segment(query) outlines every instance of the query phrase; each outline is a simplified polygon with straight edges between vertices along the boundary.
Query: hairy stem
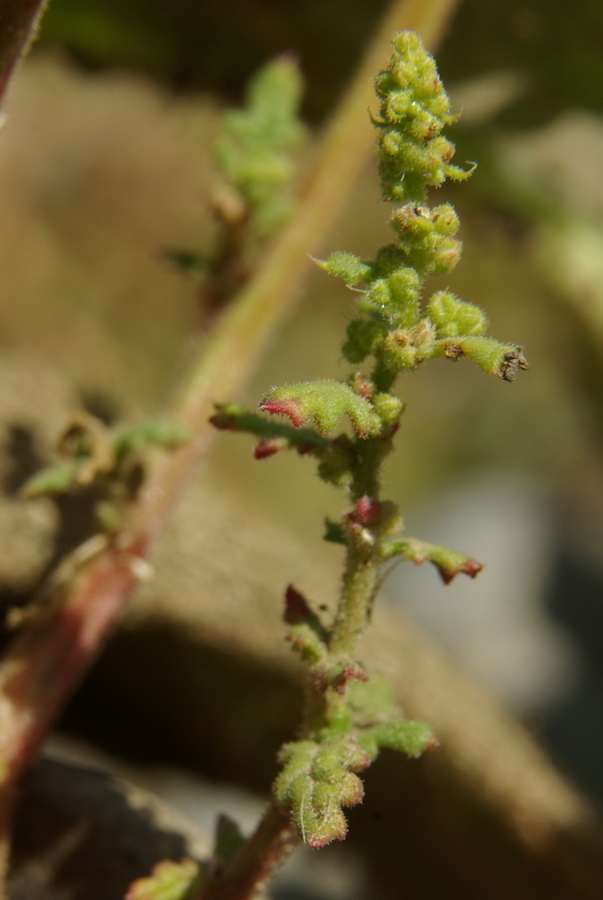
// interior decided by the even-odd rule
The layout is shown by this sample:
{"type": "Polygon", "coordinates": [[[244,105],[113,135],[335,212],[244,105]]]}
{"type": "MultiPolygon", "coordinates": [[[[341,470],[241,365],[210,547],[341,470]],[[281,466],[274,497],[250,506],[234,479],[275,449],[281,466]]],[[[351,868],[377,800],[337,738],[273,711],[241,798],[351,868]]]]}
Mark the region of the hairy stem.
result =
{"type": "Polygon", "coordinates": [[[3,103],[11,77],[19,61],[27,52],[32,41],[36,36],[39,20],[49,0],[2,0],[0,7],[0,106],[3,103]]]}
{"type": "Polygon", "coordinates": [[[355,656],[363,633],[365,629],[378,585],[380,562],[372,548],[366,549],[348,545],[342,589],[338,611],[334,624],[329,645],[331,653],[337,655],[355,656]]]}
{"type": "Polygon", "coordinates": [[[252,836],[244,844],[224,876],[212,881],[198,900],[247,900],[257,895],[268,883],[276,870],[284,861],[299,842],[299,838],[287,815],[280,811],[274,804],[270,804],[252,836]]]}

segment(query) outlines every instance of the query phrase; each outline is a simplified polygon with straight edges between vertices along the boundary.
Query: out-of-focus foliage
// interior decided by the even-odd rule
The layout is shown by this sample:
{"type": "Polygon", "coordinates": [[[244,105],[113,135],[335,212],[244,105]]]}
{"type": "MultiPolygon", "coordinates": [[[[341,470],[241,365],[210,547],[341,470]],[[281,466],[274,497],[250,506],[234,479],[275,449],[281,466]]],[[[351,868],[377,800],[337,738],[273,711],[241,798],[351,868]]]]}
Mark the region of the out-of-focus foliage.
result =
{"type": "MultiPolygon", "coordinates": [[[[307,0],[303,4],[289,0],[262,0],[250,6],[247,0],[227,0],[220,4],[202,4],[187,0],[88,0],[85,4],[72,0],[52,0],[43,27],[43,38],[69,47],[83,59],[94,65],[118,64],[138,67],[179,85],[241,91],[251,71],[279,52],[292,51],[302,59],[309,86],[308,108],[318,115],[326,114],[355,64],[366,38],[386,5],[382,0],[307,0]]],[[[521,70],[528,89],[510,117],[525,124],[544,120],[562,107],[579,104],[596,111],[603,111],[603,94],[600,89],[600,50],[603,37],[603,9],[599,0],[579,0],[570,8],[561,0],[491,0],[464,0],[437,59],[447,82],[474,77],[495,70],[521,70]]]]}
{"type": "Polygon", "coordinates": [[[293,59],[278,58],[255,75],[248,88],[246,108],[228,111],[224,116],[221,131],[216,142],[216,153],[222,172],[249,213],[254,230],[263,237],[280,228],[293,213],[294,207],[291,185],[296,168],[290,152],[300,143],[304,130],[298,117],[298,110],[302,89],[302,82],[298,68],[293,59]]]}

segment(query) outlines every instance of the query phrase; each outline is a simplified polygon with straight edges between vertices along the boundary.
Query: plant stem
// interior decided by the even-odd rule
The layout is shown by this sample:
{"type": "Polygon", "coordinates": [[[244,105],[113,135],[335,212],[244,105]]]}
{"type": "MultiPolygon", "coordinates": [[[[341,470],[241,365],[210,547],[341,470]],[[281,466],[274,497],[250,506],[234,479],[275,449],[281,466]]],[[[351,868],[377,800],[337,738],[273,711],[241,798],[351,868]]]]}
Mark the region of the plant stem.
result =
{"type": "Polygon", "coordinates": [[[270,880],[276,870],[284,861],[299,842],[299,837],[288,816],[271,803],[259,823],[255,831],[238,852],[224,877],[211,882],[198,900],[247,900],[257,895],[270,880]]]}
{"type": "Polygon", "coordinates": [[[379,581],[380,561],[377,557],[373,548],[364,551],[350,544],[347,549],[347,554],[341,594],[338,610],[329,642],[331,654],[355,657],[363,633],[365,629],[379,581]]]}
{"type": "Polygon", "coordinates": [[[19,61],[27,52],[31,43],[36,35],[40,18],[49,0],[2,0],[0,7],[0,106],[3,104],[10,79],[19,61]]]}
{"type": "Polygon", "coordinates": [[[37,752],[40,744],[62,708],[64,702],[102,645],[122,606],[122,599],[138,582],[135,560],[144,551],[132,544],[127,551],[113,546],[95,556],[73,574],[69,581],[58,586],[53,597],[46,599],[50,606],[40,611],[37,620],[11,645],[0,666],[0,829],[0,897],[3,897],[2,878],[6,874],[11,820],[18,778],[37,752]]]}
{"type": "Polygon", "coordinates": [[[5,786],[23,766],[58,711],[64,689],[71,685],[92,652],[97,649],[115,617],[118,590],[137,585],[135,546],[131,545],[126,551],[114,545],[97,555],[86,565],[69,573],[68,581],[57,587],[49,609],[41,609],[32,625],[14,641],[0,668],[0,786],[5,786]]]}

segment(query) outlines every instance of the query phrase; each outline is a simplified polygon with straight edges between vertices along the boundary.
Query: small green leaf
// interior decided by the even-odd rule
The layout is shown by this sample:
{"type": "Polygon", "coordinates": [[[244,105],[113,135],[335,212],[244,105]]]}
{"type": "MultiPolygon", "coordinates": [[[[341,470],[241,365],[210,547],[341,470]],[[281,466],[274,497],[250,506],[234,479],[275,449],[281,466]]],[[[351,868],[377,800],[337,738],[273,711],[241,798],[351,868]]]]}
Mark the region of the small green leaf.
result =
{"type": "Polygon", "coordinates": [[[386,720],[400,715],[400,711],[396,701],[393,688],[388,679],[378,676],[373,676],[367,681],[355,681],[350,685],[348,693],[348,701],[353,714],[355,723],[364,726],[368,724],[373,724],[377,721],[386,720]]]}
{"type": "Polygon", "coordinates": [[[450,583],[457,574],[465,574],[474,579],[484,566],[474,559],[452,549],[411,538],[383,542],[381,546],[381,555],[383,559],[389,559],[396,555],[402,556],[418,565],[428,561],[434,564],[445,584],[450,583]]]}
{"type": "Polygon", "coordinates": [[[346,487],[351,484],[352,476],[352,469],[355,464],[356,452],[353,439],[345,433],[339,435],[333,440],[329,442],[330,446],[322,453],[318,469],[319,477],[327,483],[340,487],[346,487]]]}
{"type": "Polygon", "coordinates": [[[346,545],[347,541],[345,529],[341,523],[332,521],[327,518],[325,521],[325,532],[323,537],[325,541],[342,545],[346,545]]]}
{"type": "Polygon", "coordinates": [[[78,483],[78,475],[85,462],[81,460],[75,460],[42,469],[31,477],[22,485],[20,493],[24,498],[33,498],[43,496],[51,496],[65,492],[78,483]]]}
{"type": "Polygon", "coordinates": [[[246,841],[237,822],[225,814],[219,814],[217,821],[215,839],[215,845],[213,857],[216,863],[221,867],[226,868],[246,841]]]}
{"type": "Polygon", "coordinates": [[[166,860],[159,863],[154,867],[151,876],[136,880],[130,887],[124,900],[194,900],[199,894],[203,886],[204,878],[201,867],[191,859],[185,859],[178,863],[166,860]]]}
{"type": "Polygon", "coordinates": [[[377,754],[379,749],[392,749],[402,753],[411,758],[417,758],[437,743],[432,730],[430,726],[424,722],[409,720],[400,717],[371,727],[359,734],[359,741],[372,756],[377,754]]]}
{"type": "Polygon", "coordinates": [[[173,449],[190,440],[192,433],[190,428],[183,423],[176,420],[158,418],[148,420],[133,426],[128,426],[119,430],[113,438],[113,447],[117,459],[121,462],[125,457],[149,446],[156,446],[166,449],[173,449]]]}
{"type": "Polygon", "coordinates": [[[376,321],[368,319],[352,319],[348,325],[347,330],[347,338],[342,347],[342,352],[346,360],[354,365],[361,362],[369,355],[374,353],[378,344],[383,338],[383,330],[376,321]]]}
{"type": "Polygon", "coordinates": [[[341,278],[346,282],[348,286],[353,286],[370,281],[373,276],[373,266],[354,254],[341,251],[335,251],[324,261],[316,260],[317,264],[325,271],[333,276],[341,278]]]}
{"type": "Polygon", "coordinates": [[[372,759],[376,758],[380,749],[387,748],[398,750],[411,757],[419,756],[423,751],[434,744],[433,732],[427,724],[407,719],[401,713],[391,684],[387,679],[380,677],[373,677],[366,681],[356,681],[350,684],[348,698],[353,717],[358,743],[372,759]]]}
{"type": "Polygon", "coordinates": [[[330,446],[330,441],[311,428],[303,428],[272,420],[256,413],[250,413],[237,404],[216,405],[216,412],[209,421],[218,429],[248,433],[266,440],[276,440],[282,442],[282,447],[301,448],[308,448],[317,451],[327,450],[330,446]]]}
{"type": "Polygon", "coordinates": [[[262,401],[260,408],[269,413],[287,415],[296,427],[302,427],[310,418],[314,421],[320,434],[324,436],[334,429],[343,415],[348,415],[358,436],[364,438],[377,435],[381,429],[382,423],[369,401],[357,394],[346,384],[332,380],[324,380],[284,386],[273,390],[262,401]]]}
{"type": "Polygon", "coordinates": [[[529,369],[529,364],[521,347],[516,345],[502,343],[492,338],[477,336],[462,336],[457,339],[446,339],[434,344],[434,356],[438,349],[440,354],[452,359],[457,359],[463,356],[469,357],[481,367],[486,373],[496,375],[506,381],[513,381],[521,370],[529,369]]]}

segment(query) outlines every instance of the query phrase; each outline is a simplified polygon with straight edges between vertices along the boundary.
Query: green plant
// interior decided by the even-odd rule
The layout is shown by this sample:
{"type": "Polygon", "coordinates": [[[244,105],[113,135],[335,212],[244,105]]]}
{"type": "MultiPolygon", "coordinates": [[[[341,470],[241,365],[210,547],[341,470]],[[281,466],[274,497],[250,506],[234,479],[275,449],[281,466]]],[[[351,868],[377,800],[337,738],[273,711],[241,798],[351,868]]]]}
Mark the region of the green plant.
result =
{"type": "Polygon", "coordinates": [[[231,299],[248,278],[266,241],[288,221],[294,209],[293,190],[292,186],[296,171],[293,153],[305,133],[298,114],[303,82],[294,59],[284,56],[267,65],[252,79],[248,88],[245,107],[225,113],[215,147],[218,165],[224,181],[211,197],[211,205],[219,227],[215,246],[209,255],[174,248],[166,251],[167,258],[180,267],[199,276],[202,305],[207,313],[218,310],[231,299]]]}
{"type": "Polygon", "coordinates": [[[218,428],[249,433],[259,438],[254,454],[261,460],[288,448],[315,459],[321,479],[345,492],[349,504],[339,521],[327,521],[325,539],[345,547],[340,602],[332,622],[324,623],[309,601],[291,584],[286,591],[285,619],[291,644],[307,665],[306,709],[300,736],[280,750],[280,772],[275,782],[273,806],[249,842],[235,841],[236,850],[220,863],[201,897],[246,897],[254,894],[262,878],[249,878],[249,860],[265,858],[269,870],[300,840],[315,848],[345,837],[348,828],[343,810],[362,801],[363,787],[359,775],[386,746],[414,758],[438,743],[428,724],[406,719],[397,708],[388,684],[367,672],[358,660],[359,646],[388,563],[396,558],[433,563],[446,584],[460,573],[475,577],[482,565],[461,553],[406,536],[397,503],[381,498],[380,483],[383,464],[391,452],[405,406],[393,391],[399,376],[432,358],[470,358],[488,373],[510,381],[528,365],[521,348],[486,336],[487,320],[483,310],[443,289],[424,300],[422,296],[428,276],[450,273],[460,258],[459,222],[451,203],[428,207],[427,192],[450,179],[464,181],[472,172],[452,164],[454,148],[441,132],[455,120],[433,60],[415,34],[404,31],[393,38],[391,62],[375,81],[380,110],[373,121],[378,131],[378,153],[383,199],[397,203],[389,220],[395,236],[368,261],[349,253],[335,252],[319,264],[326,273],[342,278],[356,294],[355,315],[349,324],[341,353],[354,370],[343,381],[323,380],[273,388],[260,403],[261,414],[250,413],[233,404],[220,406],[212,420],[218,428]],[[352,427],[334,434],[345,416],[352,427]],[[290,422],[275,421],[264,414],[286,416],[290,422]]]}

